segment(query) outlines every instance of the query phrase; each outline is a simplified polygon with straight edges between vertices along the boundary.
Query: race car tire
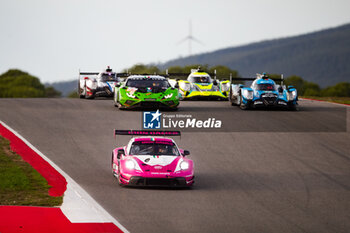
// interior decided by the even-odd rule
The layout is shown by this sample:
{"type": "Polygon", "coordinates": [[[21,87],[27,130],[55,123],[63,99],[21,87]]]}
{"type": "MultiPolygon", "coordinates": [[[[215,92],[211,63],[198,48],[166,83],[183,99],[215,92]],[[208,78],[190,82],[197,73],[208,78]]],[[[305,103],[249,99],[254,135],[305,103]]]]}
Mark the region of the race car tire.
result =
{"type": "Polygon", "coordinates": [[[119,186],[123,186],[123,185],[120,180],[120,176],[118,176],[118,184],[119,186]]]}
{"type": "Polygon", "coordinates": [[[123,106],[123,105],[118,102],[117,101],[117,106],[119,109],[120,110],[126,110],[127,108],[123,106]]]}
{"type": "Polygon", "coordinates": [[[170,108],[166,110],[170,111],[178,111],[178,107],[173,107],[175,108],[170,108]]]}
{"type": "Polygon", "coordinates": [[[295,104],[289,103],[288,106],[288,110],[293,111],[297,111],[297,105],[295,104]]]}
{"type": "Polygon", "coordinates": [[[114,94],[114,98],[113,99],[115,108],[116,107],[118,107],[117,102],[117,93],[115,90],[114,94]]]}
{"type": "Polygon", "coordinates": [[[118,185],[120,186],[124,186],[124,185],[120,180],[120,164],[119,167],[118,171],[119,171],[118,177],[117,181],[118,179],[118,185]]]}
{"type": "Polygon", "coordinates": [[[78,90],[79,98],[82,98],[80,99],[85,98],[85,95],[83,93],[83,88],[82,90],[79,86],[78,88],[80,88],[78,90]]]}
{"type": "Polygon", "coordinates": [[[237,103],[234,102],[233,93],[232,95],[232,90],[230,90],[229,97],[229,101],[231,102],[231,106],[237,106],[237,103]]]}
{"type": "Polygon", "coordinates": [[[249,109],[249,106],[243,103],[242,97],[243,98],[241,94],[240,96],[240,106],[239,104],[240,109],[245,110],[249,109]]]}
{"type": "Polygon", "coordinates": [[[80,98],[85,98],[85,95],[83,94],[83,90],[80,85],[80,81],[78,81],[78,93],[80,98]]]}
{"type": "Polygon", "coordinates": [[[114,98],[114,106],[118,108],[119,106],[118,107],[118,103],[114,98]]]}
{"type": "MultiPolygon", "coordinates": [[[[117,179],[118,184],[121,186],[123,186],[123,185],[120,181],[120,175],[114,171],[113,167],[114,161],[114,156],[112,151],[112,172],[113,176],[117,179]]],[[[118,165],[118,171],[120,174],[120,165],[118,165]]]]}

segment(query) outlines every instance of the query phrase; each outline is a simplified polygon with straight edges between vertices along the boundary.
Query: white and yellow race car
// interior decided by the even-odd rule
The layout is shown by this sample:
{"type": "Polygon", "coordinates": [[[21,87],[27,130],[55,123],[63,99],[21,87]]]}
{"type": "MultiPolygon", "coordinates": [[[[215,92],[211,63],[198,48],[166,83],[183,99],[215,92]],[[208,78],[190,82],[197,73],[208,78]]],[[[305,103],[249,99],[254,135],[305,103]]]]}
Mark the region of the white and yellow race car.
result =
{"type": "MultiPolygon", "coordinates": [[[[214,73],[214,78],[213,80],[209,74],[199,69],[192,69],[190,74],[188,75],[187,80],[175,79],[169,79],[169,82],[175,87],[179,89],[180,100],[227,100],[228,98],[230,87],[230,83],[228,80],[220,81],[216,79],[216,75],[214,73]]],[[[185,74],[171,74],[170,72],[169,76],[182,76],[185,74]]]]}

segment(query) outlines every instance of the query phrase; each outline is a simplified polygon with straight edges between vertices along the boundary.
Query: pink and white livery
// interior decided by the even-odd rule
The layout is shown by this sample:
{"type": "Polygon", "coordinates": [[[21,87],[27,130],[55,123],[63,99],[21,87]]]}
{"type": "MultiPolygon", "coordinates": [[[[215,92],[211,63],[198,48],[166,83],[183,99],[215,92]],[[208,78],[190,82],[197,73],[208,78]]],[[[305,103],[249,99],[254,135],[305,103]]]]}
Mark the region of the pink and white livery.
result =
{"type": "Polygon", "coordinates": [[[189,151],[180,149],[178,147],[174,140],[165,136],[179,136],[181,135],[180,131],[163,131],[129,130],[115,130],[115,135],[137,135],[137,137],[133,137],[126,146],[114,149],[112,153],[112,163],[113,175],[117,178],[119,185],[136,186],[163,186],[186,187],[192,186],[194,182],[194,166],[193,161],[185,157],[190,154],[189,151]]]}

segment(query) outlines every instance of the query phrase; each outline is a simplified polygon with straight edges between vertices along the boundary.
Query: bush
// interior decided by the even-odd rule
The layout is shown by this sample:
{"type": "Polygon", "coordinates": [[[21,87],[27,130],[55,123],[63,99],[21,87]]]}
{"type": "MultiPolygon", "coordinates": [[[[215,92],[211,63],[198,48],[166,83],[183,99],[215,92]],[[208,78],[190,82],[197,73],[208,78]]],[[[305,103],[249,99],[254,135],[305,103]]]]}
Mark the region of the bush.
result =
{"type": "Polygon", "coordinates": [[[39,97],[58,97],[62,94],[56,90],[52,87],[45,88],[38,78],[31,75],[26,72],[16,69],[11,69],[1,75],[0,76],[0,97],[5,97],[9,98],[13,97],[16,98],[39,97]]]}
{"type": "Polygon", "coordinates": [[[330,87],[328,87],[326,88],[321,91],[321,95],[325,97],[350,97],[350,83],[346,82],[342,82],[330,87]]]}
{"type": "Polygon", "coordinates": [[[137,64],[133,66],[130,69],[122,71],[124,72],[128,71],[129,73],[134,74],[159,74],[160,72],[160,70],[155,66],[148,66],[141,64],[137,64]]]}
{"type": "Polygon", "coordinates": [[[77,92],[78,91],[72,91],[74,92],[70,92],[67,97],[70,98],[79,98],[79,96],[77,92]]]}
{"type": "Polygon", "coordinates": [[[45,89],[45,96],[49,98],[61,97],[62,95],[63,94],[59,91],[58,91],[51,86],[47,87],[45,89]]]}

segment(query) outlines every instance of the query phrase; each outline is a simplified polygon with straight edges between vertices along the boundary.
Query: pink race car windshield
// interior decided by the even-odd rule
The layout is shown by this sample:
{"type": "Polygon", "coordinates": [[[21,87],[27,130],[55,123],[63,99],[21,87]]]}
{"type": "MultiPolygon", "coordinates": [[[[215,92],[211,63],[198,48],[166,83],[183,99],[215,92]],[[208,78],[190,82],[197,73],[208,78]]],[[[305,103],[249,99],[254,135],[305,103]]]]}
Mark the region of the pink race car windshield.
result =
{"type": "Polygon", "coordinates": [[[176,146],[172,141],[168,140],[150,141],[152,140],[144,140],[142,141],[134,141],[130,149],[130,155],[155,155],[178,156],[180,155],[179,151],[176,146]]]}

